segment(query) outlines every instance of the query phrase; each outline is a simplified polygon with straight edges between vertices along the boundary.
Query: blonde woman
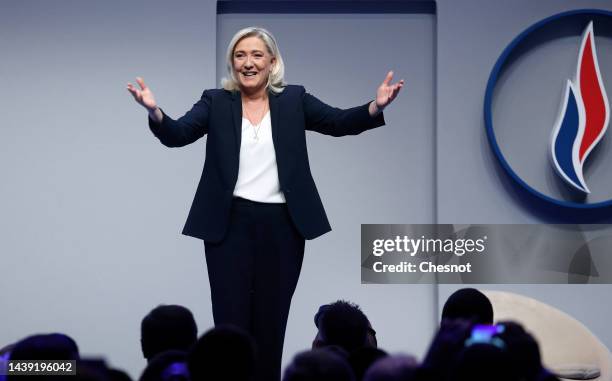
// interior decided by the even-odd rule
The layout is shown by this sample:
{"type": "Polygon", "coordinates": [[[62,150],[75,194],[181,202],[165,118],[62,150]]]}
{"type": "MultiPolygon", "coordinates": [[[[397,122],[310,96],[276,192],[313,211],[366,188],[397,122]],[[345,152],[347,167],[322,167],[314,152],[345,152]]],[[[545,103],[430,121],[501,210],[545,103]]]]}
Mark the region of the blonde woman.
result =
{"type": "Polygon", "coordinates": [[[175,147],[187,145],[207,134],[206,157],[202,176],[183,233],[203,240],[211,289],[214,324],[233,324],[250,332],[258,347],[257,379],[263,381],[279,380],[281,359],[285,331],[291,300],[299,277],[306,239],[313,239],[331,230],[330,226],[310,171],[307,153],[305,131],[309,130],[332,136],[354,135],[385,124],[382,112],[396,97],[403,85],[403,80],[393,84],[391,71],[377,90],[375,100],[358,107],[343,110],[331,107],[304,91],[304,87],[284,84],[284,63],[275,39],[271,33],[262,28],[250,27],[238,31],[230,42],[227,52],[227,76],[223,81],[223,89],[206,90],[199,101],[184,116],[174,121],[158,107],[152,92],[141,78],[137,78],[138,88],[129,83],[127,88],[137,102],[148,110],[150,131],[166,146],[175,147]]]}

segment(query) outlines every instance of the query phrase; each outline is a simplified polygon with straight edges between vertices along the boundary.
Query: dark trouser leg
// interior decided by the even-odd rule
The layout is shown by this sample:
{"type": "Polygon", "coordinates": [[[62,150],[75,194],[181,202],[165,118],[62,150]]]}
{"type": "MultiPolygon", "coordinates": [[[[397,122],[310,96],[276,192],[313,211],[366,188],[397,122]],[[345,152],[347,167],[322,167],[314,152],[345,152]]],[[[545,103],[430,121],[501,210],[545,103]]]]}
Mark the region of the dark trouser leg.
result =
{"type": "Polygon", "coordinates": [[[259,216],[262,222],[257,229],[257,236],[258,242],[255,263],[255,269],[253,303],[253,335],[260,349],[259,354],[258,373],[260,381],[280,381],[281,361],[285,331],[292,297],[297,284],[301,268],[304,251],[304,240],[294,227],[285,206],[268,209],[259,216]]]}
{"type": "Polygon", "coordinates": [[[242,208],[233,208],[227,233],[223,240],[218,243],[205,242],[205,252],[211,293],[213,316],[215,325],[228,324],[235,325],[251,333],[251,298],[253,278],[254,248],[251,216],[242,208]]]}
{"type": "Polygon", "coordinates": [[[215,324],[231,324],[236,325],[250,332],[258,346],[257,381],[280,381],[280,369],[284,335],[292,296],[298,281],[304,250],[304,240],[295,229],[284,204],[265,204],[239,200],[234,203],[227,233],[222,242],[214,244],[205,242],[206,255],[215,324]]]}

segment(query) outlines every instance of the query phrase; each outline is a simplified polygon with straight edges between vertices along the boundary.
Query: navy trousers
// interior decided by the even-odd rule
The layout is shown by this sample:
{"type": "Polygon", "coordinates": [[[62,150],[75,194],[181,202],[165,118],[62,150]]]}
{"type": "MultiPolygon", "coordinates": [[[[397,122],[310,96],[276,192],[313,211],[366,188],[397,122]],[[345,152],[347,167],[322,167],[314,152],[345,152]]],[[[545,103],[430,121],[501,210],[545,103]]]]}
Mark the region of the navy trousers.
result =
{"type": "Polygon", "coordinates": [[[292,297],[297,284],[302,264],[304,251],[304,239],[299,233],[292,222],[285,204],[272,204],[255,202],[235,197],[233,202],[229,227],[224,239],[218,243],[205,242],[205,252],[211,291],[213,315],[215,324],[231,324],[242,328],[252,334],[257,346],[257,362],[256,379],[260,381],[280,381],[281,361],[285,331],[292,297]]]}

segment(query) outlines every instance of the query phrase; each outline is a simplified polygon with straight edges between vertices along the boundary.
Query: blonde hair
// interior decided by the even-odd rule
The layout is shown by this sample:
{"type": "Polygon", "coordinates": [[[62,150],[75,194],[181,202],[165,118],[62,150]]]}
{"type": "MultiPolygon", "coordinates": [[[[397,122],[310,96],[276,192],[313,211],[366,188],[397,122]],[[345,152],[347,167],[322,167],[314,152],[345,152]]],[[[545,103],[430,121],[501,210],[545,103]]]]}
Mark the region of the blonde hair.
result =
{"type": "Polygon", "coordinates": [[[239,90],[238,80],[235,75],[233,67],[233,56],[234,50],[239,41],[248,37],[259,37],[264,43],[268,51],[275,59],[274,63],[268,77],[266,88],[275,93],[279,93],[283,91],[285,86],[284,79],[284,63],[274,36],[268,31],[262,28],[256,27],[250,27],[239,30],[233,37],[228,46],[226,55],[227,63],[226,61],[227,76],[221,80],[221,84],[224,89],[232,91],[239,90]]]}

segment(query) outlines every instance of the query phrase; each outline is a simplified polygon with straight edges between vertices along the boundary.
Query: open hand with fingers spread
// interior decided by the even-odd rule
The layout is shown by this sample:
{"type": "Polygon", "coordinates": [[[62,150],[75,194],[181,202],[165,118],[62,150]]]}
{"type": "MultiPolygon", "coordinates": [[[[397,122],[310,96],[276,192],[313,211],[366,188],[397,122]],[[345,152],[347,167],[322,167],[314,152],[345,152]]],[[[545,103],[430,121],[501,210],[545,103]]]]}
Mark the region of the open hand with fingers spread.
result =
{"type": "Polygon", "coordinates": [[[393,71],[389,71],[386,77],[382,83],[377,90],[376,105],[380,110],[384,109],[385,107],[393,101],[403,86],[404,80],[402,79],[398,82],[394,84],[390,84],[393,77],[393,71]]]}
{"type": "Polygon", "coordinates": [[[393,71],[389,71],[381,85],[377,88],[376,100],[370,104],[369,111],[371,116],[373,116],[383,111],[385,107],[389,105],[396,97],[404,84],[404,80],[402,79],[398,82],[394,84],[391,83],[393,76],[393,71]]]}
{"type": "Polygon", "coordinates": [[[152,91],[145,85],[144,81],[141,77],[137,77],[136,81],[140,87],[140,90],[134,86],[130,83],[127,84],[127,89],[132,95],[137,102],[144,107],[150,112],[154,112],[157,108],[157,104],[154,98],[152,91]]]}

